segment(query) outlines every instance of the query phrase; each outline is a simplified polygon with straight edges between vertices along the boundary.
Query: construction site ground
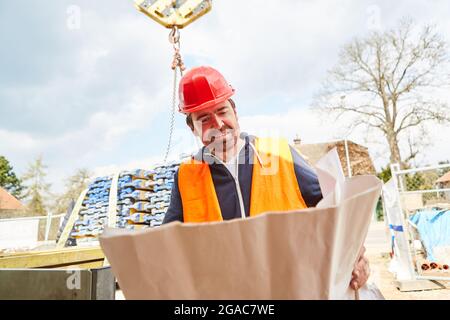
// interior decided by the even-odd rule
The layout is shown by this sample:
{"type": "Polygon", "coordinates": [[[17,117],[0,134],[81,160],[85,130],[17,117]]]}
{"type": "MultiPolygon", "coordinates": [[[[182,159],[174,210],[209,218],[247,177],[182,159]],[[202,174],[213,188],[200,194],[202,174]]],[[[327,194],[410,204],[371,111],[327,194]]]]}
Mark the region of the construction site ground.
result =
{"type": "MultiPolygon", "coordinates": [[[[394,283],[396,280],[394,276],[389,270],[389,266],[391,259],[389,255],[390,247],[389,233],[384,222],[377,222],[373,221],[370,226],[365,245],[366,249],[366,255],[370,262],[371,274],[368,282],[376,284],[386,300],[450,300],[450,281],[439,281],[439,284],[443,285],[446,289],[425,290],[401,292],[394,283]]],[[[119,289],[116,293],[116,299],[120,300],[124,299],[123,292],[119,289]]]]}
{"type": "Polygon", "coordinates": [[[402,292],[397,288],[394,282],[396,281],[394,276],[389,270],[389,266],[391,259],[389,255],[390,249],[390,245],[389,234],[384,222],[372,222],[368,234],[365,245],[366,249],[366,255],[370,262],[371,274],[369,281],[375,283],[382,293],[386,300],[450,300],[450,281],[439,281],[439,284],[445,287],[445,289],[425,290],[402,292]]]}

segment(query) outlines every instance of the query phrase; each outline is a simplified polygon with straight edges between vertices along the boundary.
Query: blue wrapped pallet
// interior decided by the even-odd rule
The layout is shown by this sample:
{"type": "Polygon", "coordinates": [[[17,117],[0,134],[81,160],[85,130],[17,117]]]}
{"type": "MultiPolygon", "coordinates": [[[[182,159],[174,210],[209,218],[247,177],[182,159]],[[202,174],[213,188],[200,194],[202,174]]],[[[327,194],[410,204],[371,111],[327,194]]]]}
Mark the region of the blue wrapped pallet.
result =
{"type": "MultiPolygon", "coordinates": [[[[117,182],[117,206],[116,227],[136,230],[147,228],[157,227],[161,225],[170,203],[171,190],[174,182],[174,176],[179,167],[179,163],[175,162],[164,165],[158,165],[150,169],[138,169],[120,172],[117,182]]],[[[79,218],[75,223],[70,236],[73,241],[75,238],[78,243],[83,242],[88,242],[97,239],[98,235],[102,233],[108,222],[110,192],[113,176],[103,176],[95,179],[89,186],[79,214],[79,218]]]]}

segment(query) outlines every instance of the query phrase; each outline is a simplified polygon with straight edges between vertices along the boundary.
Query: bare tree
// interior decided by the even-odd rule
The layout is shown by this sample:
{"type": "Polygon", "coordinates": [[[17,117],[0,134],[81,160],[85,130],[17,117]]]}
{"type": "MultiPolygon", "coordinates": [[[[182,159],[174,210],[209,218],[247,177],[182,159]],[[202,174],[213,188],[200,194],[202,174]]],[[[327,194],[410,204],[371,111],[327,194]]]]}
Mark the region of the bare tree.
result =
{"type": "Polygon", "coordinates": [[[317,101],[322,111],[336,115],[336,120],[345,115],[353,115],[353,128],[360,125],[365,125],[383,134],[389,147],[391,163],[405,163],[417,155],[418,150],[414,150],[414,144],[408,135],[411,129],[419,127],[424,130],[425,124],[431,122],[444,123],[450,121],[448,105],[433,97],[432,90],[448,85],[449,75],[447,46],[433,26],[425,26],[421,28],[414,28],[413,21],[404,19],[396,29],[382,32],[373,32],[368,37],[354,40],[343,48],[340,54],[338,64],[331,70],[317,101]],[[399,140],[409,141],[410,155],[402,157],[400,153],[399,140]]]}
{"type": "Polygon", "coordinates": [[[81,193],[88,185],[92,175],[87,169],[78,169],[74,174],[67,179],[65,184],[66,188],[65,192],[56,198],[53,208],[53,212],[60,213],[66,212],[68,208],[71,201],[76,201],[81,193]]]}

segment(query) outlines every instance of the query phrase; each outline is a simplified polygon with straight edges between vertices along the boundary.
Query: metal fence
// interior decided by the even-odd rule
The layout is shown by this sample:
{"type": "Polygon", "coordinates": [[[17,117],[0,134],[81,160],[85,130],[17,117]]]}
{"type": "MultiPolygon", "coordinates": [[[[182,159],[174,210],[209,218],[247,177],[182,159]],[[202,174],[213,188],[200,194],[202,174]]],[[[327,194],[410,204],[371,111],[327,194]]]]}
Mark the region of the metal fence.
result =
{"type": "Polygon", "coordinates": [[[391,232],[393,253],[398,261],[398,267],[401,278],[437,280],[450,280],[450,272],[449,268],[450,256],[450,182],[443,178],[450,169],[450,164],[440,165],[420,168],[401,170],[399,165],[391,165],[392,179],[383,187],[383,201],[387,223],[391,232]]]}

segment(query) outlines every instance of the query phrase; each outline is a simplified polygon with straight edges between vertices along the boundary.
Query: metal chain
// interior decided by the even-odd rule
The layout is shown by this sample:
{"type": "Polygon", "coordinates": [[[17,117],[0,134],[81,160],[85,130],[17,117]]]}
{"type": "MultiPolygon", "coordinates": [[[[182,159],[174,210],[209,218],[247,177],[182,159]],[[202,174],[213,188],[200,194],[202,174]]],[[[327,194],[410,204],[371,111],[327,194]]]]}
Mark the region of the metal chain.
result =
{"type": "Polygon", "coordinates": [[[167,163],[167,159],[170,151],[172,140],[174,127],[175,117],[177,90],[177,84],[178,86],[177,80],[178,70],[179,68],[181,76],[183,76],[183,72],[185,69],[185,67],[181,57],[180,50],[180,35],[177,27],[173,27],[173,28],[169,36],[169,40],[173,45],[174,51],[175,51],[171,67],[174,72],[174,76],[172,98],[172,103],[170,124],[168,144],[167,145],[166,152],[164,158],[164,163],[167,163]]]}

